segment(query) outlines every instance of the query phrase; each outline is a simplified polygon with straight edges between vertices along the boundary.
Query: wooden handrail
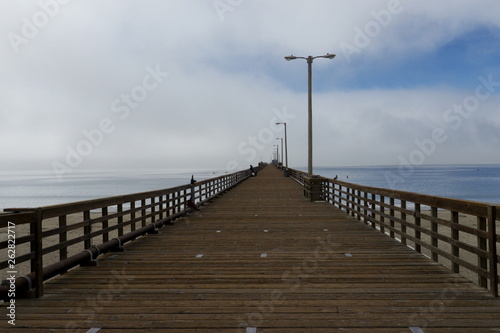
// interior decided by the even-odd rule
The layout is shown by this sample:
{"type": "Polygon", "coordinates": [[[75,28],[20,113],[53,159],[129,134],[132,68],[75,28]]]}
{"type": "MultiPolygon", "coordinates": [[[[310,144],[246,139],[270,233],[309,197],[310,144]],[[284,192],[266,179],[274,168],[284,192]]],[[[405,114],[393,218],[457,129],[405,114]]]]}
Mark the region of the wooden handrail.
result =
{"type": "Polygon", "coordinates": [[[450,269],[459,274],[464,268],[477,275],[477,284],[488,289],[495,297],[499,296],[498,288],[499,284],[498,267],[500,260],[497,251],[500,236],[496,227],[499,220],[500,206],[479,202],[448,198],[402,191],[365,186],[322,177],[315,177],[313,183],[307,181],[307,173],[298,170],[290,169],[290,176],[311,192],[321,191],[321,199],[343,210],[350,215],[419,252],[440,263],[447,261],[450,269]],[[461,224],[461,214],[473,216],[477,221],[477,227],[461,224]],[[449,219],[438,217],[438,211],[449,214],[449,219]],[[473,237],[475,241],[471,242],[464,239],[463,235],[467,235],[469,239],[473,237]],[[439,244],[446,244],[447,251],[439,244]],[[475,264],[469,257],[476,257],[475,264]],[[316,189],[308,188],[315,185],[316,189]]]}

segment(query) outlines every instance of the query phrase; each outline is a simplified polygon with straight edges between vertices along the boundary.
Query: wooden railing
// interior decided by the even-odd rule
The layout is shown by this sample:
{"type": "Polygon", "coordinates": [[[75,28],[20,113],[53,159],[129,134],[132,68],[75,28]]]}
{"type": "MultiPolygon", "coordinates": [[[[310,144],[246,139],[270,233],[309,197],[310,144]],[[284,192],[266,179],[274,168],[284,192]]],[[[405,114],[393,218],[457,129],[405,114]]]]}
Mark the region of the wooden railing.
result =
{"type": "Polygon", "coordinates": [[[43,294],[43,281],[65,272],[78,265],[93,264],[99,255],[111,251],[119,251],[125,243],[145,234],[154,233],[163,226],[184,215],[189,211],[188,200],[199,206],[228,190],[250,176],[250,171],[246,170],[177,187],[160,190],[37,208],[7,208],[0,216],[0,233],[7,235],[6,240],[0,242],[0,252],[5,260],[0,261],[0,271],[6,278],[0,287],[0,299],[12,298],[12,291],[17,296],[28,291],[38,298],[43,294]]]}
{"type": "Polygon", "coordinates": [[[472,279],[479,285],[490,290],[494,296],[498,297],[499,278],[498,273],[499,264],[500,236],[497,229],[500,222],[500,206],[477,202],[461,200],[359,185],[321,177],[308,178],[306,172],[291,170],[289,175],[305,187],[306,194],[320,192],[319,200],[326,201],[343,210],[353,217],[365,223],[454,271],[472,279]]]}
{"type": "Polygon", "coordinates": [[[305,182],[305,180],[303,180],[307,177],[307,173],[298,170],[292,169],[288,169],[289,171],[289,177],[293,179],[299,183],[300,184],[304,186],[305,182]]]}

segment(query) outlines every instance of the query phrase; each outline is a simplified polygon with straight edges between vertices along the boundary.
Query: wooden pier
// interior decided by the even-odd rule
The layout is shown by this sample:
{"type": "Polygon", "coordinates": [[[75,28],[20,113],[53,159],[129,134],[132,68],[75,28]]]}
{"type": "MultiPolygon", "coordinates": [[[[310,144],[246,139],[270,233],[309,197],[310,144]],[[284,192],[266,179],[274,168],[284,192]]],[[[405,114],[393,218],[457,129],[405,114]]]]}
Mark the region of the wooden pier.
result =
{"type": "MultiPolygon", "coordinates": [[[[500,300],[484,289],[326,202],[310,202],[303,194],[303,187],[273,167],[269,166],[253,176],[189,214],[159,229],[159,233],[147,235],[125,245],[123,252],[110,252],[100,257],[97,266],[79,267],[45,282],[43,298],[16,299],[16,327],[10,326],[5,315],[0,322],[0,330],[16,332],[97,332],[101,333],[144,332],[170,333],[205,332],[287,332],[291,333],[328,332],[500,332],[500,300]]],[[[0,306],[5,311],[6,302],[0,306]]]]}

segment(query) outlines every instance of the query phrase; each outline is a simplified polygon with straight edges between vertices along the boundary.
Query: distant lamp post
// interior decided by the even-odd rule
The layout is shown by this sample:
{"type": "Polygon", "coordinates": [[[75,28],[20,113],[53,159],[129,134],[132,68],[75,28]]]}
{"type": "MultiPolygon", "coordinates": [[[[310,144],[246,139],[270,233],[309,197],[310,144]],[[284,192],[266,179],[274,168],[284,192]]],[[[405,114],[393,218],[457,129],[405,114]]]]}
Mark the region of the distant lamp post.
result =
{"type": "MultiPolygon", "coordinates": [[[[284,157],[283,152],[283,138],[276,138],[276,140],[281,140],[281,165],[283,169],[283,161],[284,157]]],[[[278,159],[278,163],[279,165],[279,161],[278,159]]]]}
{"type": "Polygon", "coordinates": [[[289,61],[297,59],[305,59],[308,64],[308,176],[311,177],[313,173],[312,158],[312,149],[313,151],[312,144],[312,64],[314,59],[318,58],[322,58],[333,59],[336,55],[327,53],[326,55],[318,56],[299,57],[291,55],[289,56],[284,56],[285,60],[289,61]]]}
{"type": "Polygon", "coordinates": [[[274,148],[275,146],[276,152],[276,160],[275,158],[276,162],[276,166],[278,166],[279,162],[279,146],[277,145],[273,145],[274,148]]]}
{"type": "MultiPolygon", "coordinates": [[[[281,122],[277,122],[276,125],[280,125],[282,124],[284,125],[285,133],[285,153],[286,157],[285,162],[285,170],[288,170],[288,160],[287,143],[287,129],[286,122],[280,123],[281,122]]],[[[282,160],[283,158],[283,152],[282,154],[282,160]]]]}

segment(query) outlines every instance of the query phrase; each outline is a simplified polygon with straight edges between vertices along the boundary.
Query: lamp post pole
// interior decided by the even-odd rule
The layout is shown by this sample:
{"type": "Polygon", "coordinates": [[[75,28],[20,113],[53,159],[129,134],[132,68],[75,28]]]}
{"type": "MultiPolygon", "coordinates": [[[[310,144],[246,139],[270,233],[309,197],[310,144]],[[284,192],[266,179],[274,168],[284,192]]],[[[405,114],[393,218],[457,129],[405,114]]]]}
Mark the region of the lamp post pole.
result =
{"type": "MultiPolygon", "coordinates": [[[[281,122],[277,122],[276,125],[280,125],[282,124],[284,125],[285,133],[285,153],[286,157],[285,162],[285,168],[288,169],[288,159],[287,142],[287,126],[286,122],[280,123],[281,122]]],[[[282,157],[283,159],[283,156],[282,157]]]]}
{"type": "Polygon", "coordinates": [[[284,58],[288,61],[298,59],[306,59],[308,66],[308,175],[310,178],[313,174],[313,165],[312,161],[313,157],[313,147],[312,140],[313,142],[312,125],[312,68],[313,60],[317,58],[322,58],[333,59],[336,55],[327,53],[326,55],[318,56],[298,57],[291,55],[292,56],[287,56],[284,58]]]}
{"type": "Polygon", "coordinates": [[[276,138],[276,140],[281,140],[281,158],[282,168],[284,168],[284,162],[283,147],[283,138],[276,138]]]}
{"type": "Polygon", "coordinates": [[[279,149],[279,145],[276,145],[277,154],[277,158],[278,164],[279,166],[280,158],[279,149]]]}
{"type": "Polygon", "coordinates": [[[312,118],[312,70],[313,56],[307,57],[308,69],[308,174],[310,178],[313,174],[313,149],[312,118]]]}

